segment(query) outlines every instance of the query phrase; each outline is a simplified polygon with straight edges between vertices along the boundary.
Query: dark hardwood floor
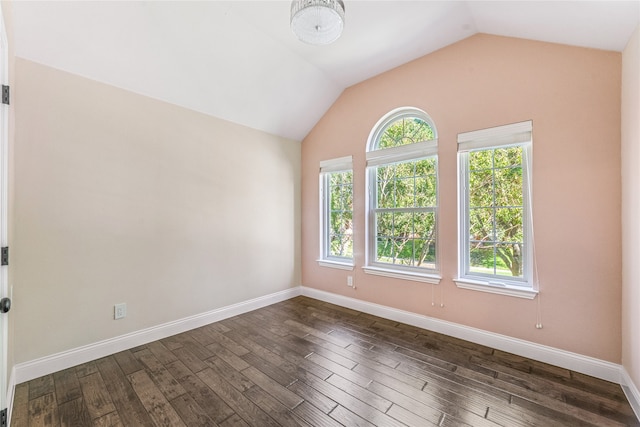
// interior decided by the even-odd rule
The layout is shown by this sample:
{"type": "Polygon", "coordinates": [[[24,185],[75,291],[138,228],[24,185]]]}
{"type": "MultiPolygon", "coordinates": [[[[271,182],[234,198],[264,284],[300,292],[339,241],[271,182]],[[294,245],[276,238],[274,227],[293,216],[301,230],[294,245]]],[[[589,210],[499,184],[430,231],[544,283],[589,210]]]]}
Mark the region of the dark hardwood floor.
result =
{"type": "Polygon", "coordinates": [[[258,426],[461,426],[640,426],[619,385],[417,328],[303,297],[293,299],[17,385],[14,402],[12,426],[258,426]]]}

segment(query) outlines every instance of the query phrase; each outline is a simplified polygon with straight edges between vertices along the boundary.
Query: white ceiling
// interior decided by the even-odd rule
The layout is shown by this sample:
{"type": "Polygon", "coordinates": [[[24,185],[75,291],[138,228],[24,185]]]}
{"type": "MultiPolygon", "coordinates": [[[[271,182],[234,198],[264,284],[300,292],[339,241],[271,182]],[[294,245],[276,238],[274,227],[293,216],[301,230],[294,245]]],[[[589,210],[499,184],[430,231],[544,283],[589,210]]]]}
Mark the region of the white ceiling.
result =
{"type": "Polygon", "coordinates": [[[289,29],[289,1],[13,1],[14,46],[17,56],[257,129],[301,141],[345,88],[479,32],[617,51],[622,51],[640,20],[640,1],[386,1],[345,0],[346,22],[342,37],[332,45],[319,47],[306,45],[296,39],[289,29]]]}

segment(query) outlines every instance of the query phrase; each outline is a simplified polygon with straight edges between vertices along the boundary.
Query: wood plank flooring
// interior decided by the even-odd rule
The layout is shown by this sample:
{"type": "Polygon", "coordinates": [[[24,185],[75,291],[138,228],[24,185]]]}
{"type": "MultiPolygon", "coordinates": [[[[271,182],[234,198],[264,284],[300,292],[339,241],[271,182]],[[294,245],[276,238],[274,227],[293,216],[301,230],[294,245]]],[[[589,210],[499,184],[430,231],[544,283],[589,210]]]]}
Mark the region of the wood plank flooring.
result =
{"type": "Polygon", "coordinates": [[[293,299],[17,385],[14,401],[12,426],[221,426],[328,426],[480,426],[640,426],[619,385],[489,348],[304,297],[293,299]]]}

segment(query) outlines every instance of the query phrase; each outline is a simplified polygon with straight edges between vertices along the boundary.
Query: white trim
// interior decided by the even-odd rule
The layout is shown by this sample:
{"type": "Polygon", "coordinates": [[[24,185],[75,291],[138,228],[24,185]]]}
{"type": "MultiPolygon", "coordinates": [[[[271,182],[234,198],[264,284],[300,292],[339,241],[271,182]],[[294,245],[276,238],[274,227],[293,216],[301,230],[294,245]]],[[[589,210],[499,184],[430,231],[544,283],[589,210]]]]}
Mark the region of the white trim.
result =
{"type": "MultiPolygon", "coordinates": [[[[319,219],[320,226],[319,245],[319,261],[330,263],[334,257],[330,255],[330,196],[330,175],[334,173],[340,173],[351,172],[351,213],[353,217],[353,172],[351,160],[353,156],[341,157],[343,158],[321,161],[319,179],[319,219]],[[348,162],[349,168],[345,169],[343,168],[348,162]]],[[[345,257],[345,259],[354,259],[345,257]]]]}
{"type": "Polygon", "coordinates": [[[560,367],[620,384],[621,376],[621,366],[610,362],[547,346],[458,324],[434,318],[344,296],[302,286],[302,295],[388,319],[422,328],[472,342],[560,367]]]}
{"type": "Polygon", "coordinates": [[[538,295],[538,291],[529,288],[517,287],[502,283],[484,282],[466,279],[454,279],[455,284],[459,288],[497,294],[529,299],[533,299],[538,295]]]}
{"type": "Polygon", "coordinates": [[[15,390],[15,385],[83,363],[156,340],[160,339],[289,299],[301,295],[371,314],[491,347],[616,383],[621,385],[634,411],[640,420],[640,393],[624,368],[617,364],[550,347],[493,333],[446,321],[315,289],[301,286],[285,290],[178,320],[38,359],[14,366],[10,375],[8,394],[8,421],[10,426],[15,390]]]}
{"type": "Polygon", "coordinates": [[[621,385],[624,392],[635,414],[640,422],[640,392],[637,386],[633,382],[633,381],[623,365],[621,368],[621,385]]]}
{"type": "MultiPolygon", "coordinates": [[[[9,105],[1,105],[0,110],[0,207],[0,246],[8,248],[8,205],[9,199],[8,195],[9,163],[9,105]]],[[[8,398],[6,394],[10,379],[8,379],[8,345],[10,314],[0,314],[1,318],[0,323],[0,405],[6,405],[8,398]]],[[[9,47],[3,11],[0,6],[0,51],[1,58],[0,67],[0,84],[9,85],[8,65],[9,61],[8,51],[9,47]]],[[[0,270],[0,297],[12,297],[9,283],[8,266],[3,266],[0,270]]]]}
{"type": "Polygon", "coordinates": [[[7,421],[6,425],[9,426],[11,425],[11,419],[14,400],[15,392],[15,385],[16,387],[15,379],[16,371],[14,366],[11,371],[11,376],[10,374],[7,390],[7,421]]]}
{"type": "Polygon", "coordinates": [[[457,140],[458,142],[458,153],[462,152],[493,147],[519,144],[531,142],[532,136],[532,120],[485,129],[467,132],[458,134],[457,140]]]}
{"type": "Polygon", "coordinates": [[[366,153],[367,167],[376,166],[423,158],[437,155],[438,149],[438,138],[411,144],[370,151],[366,153]]]}
{"type": "Polygon", "coordinates": [[[319,266],[332,268],[346,270],[353,271],[354,267],[353,263],[336,261],[325,259],[327,260],[325,260],[320,259],[316,261],[318,262],[319,266]]]}
{"type": "Polygon", "coordinates": [[[320,172],[322,173],[343,171],[347,171],[353,169],[353,165],[352,156],[347,156],[338,158],[320,161],[320,172]]]}
{"type": "Polygon", "coordinates": [[[365,273],[375,275],[400,279],[415,281],[434,284],[439,284],[441,280],[441,276],[433,274],[423,273],[417,273],[399,270],[397,269],[384,268],[371,266],[365,266],[363,269],[365,273]]]}
{"type": "Polygon", "coordinates": [[[15,369],[15,380],[17,384],[59,371],[153,341],[161,339],[231,317],[251,311],[301,295],[301,287],[295,287],[199,314],[108,339],[27,362],[16,364],[15,369]]]}

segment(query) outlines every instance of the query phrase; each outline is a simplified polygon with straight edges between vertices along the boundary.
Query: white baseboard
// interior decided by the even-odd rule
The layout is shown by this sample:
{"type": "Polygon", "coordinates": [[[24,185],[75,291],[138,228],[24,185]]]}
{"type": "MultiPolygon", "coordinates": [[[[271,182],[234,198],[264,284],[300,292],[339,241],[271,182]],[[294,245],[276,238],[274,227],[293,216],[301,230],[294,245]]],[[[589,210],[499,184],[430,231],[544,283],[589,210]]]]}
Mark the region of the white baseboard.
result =
{"type": "Polygon", "coordinates": [[[161,339],[260,308],[295,297],[302,293],[299,286],[221,308],[116,337],[16,365],[15,370],[15,385],[27,381],[103,357],[131,348],[161,339]]]}
{"type": "Polygon", "coordinates": [[[14,366],[11,371],[9,378],[9,381],[7,387],[6,401],[7,407],[7,421],[6,426],[10,426],[13,405],[15,393],[15,373],[16,371],[14,366]]]}
{"type": "Polygon", "coordinates": [[[638,420],[640,420],[640,392],[636,385],[632,380],[628,373],[623,366],[621,369],[622,374],[622,378],[621,385],[624,392],[638,420]]]}
{"type": "Polygon", "coordinates": [[[567,351],[474,328],[389,307],[302,286],[302,295],[359,311],[440,333],[546,363],[616,383],[621,384],[621,366],[613,363],[567,351]]]}
{"type": "Polygon", "coordinates": [[[306,287],[296,287],[160,325],[98,342],[16,365],[11,372],[7,396],[9,418],[13,404],[15,385],[131,348],[180,333],[289,299],[299,295],[303,295],[316,299],[451,336],[564,368],[620,384],[636,414],[640,418],[640,393],[624,368],[619,365],[590,357],[490,332],[385,306],[306,287]]]}

